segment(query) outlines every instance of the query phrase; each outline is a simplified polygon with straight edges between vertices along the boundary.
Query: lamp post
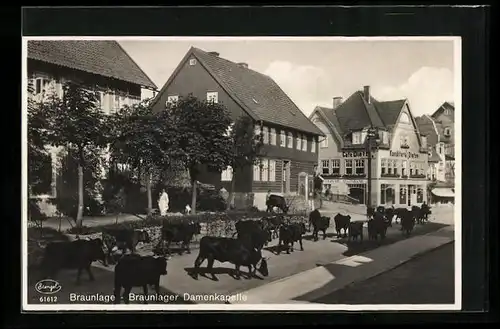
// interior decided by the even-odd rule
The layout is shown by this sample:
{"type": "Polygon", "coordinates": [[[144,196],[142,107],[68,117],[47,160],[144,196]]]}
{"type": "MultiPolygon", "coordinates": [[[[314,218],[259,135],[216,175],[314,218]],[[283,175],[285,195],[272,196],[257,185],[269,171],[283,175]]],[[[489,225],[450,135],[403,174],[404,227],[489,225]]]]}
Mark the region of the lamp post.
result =
{"type": "Polygon", "coordinates": [[[378,142],[378,134],[376,129],[372,127],[371,126],[368,130],[367,135],[367,143],[366,141],[367,146],[368,166],[368,174],[367,178],[368,184],[367,207],[371,207],[372,182],[372,146],[373,141],[378,142]]]}

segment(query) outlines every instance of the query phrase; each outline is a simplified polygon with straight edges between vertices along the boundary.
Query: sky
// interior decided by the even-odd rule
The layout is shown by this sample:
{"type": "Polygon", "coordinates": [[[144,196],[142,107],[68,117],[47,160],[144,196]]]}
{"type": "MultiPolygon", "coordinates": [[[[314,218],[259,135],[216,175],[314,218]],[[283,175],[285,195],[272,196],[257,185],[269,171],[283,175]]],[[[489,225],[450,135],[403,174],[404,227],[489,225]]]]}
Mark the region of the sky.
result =
{"type": "Polygon", "coordinates": [[[452,40],[429,40],[425,41],[409,40],[342,41],[336,40],[295,40],[215,39],[205,40],[185,38],[176,40],[118,41],[122,46],[160,89],[164,84],[191,46],[207,51],[218,51],[221,57],[231,61],[248,63],[249,68],[269,76],[274,79],[287,94],[306,115],[310,114],[317,105],[331,107],[333,97],[341,96],[345,99],[357,90],[363,90],[363,86],[369,85],[372,96],[381,101],[407,98],[414,116],[433,113],[444,101],[454,101],[454,45],[452,40]]]}

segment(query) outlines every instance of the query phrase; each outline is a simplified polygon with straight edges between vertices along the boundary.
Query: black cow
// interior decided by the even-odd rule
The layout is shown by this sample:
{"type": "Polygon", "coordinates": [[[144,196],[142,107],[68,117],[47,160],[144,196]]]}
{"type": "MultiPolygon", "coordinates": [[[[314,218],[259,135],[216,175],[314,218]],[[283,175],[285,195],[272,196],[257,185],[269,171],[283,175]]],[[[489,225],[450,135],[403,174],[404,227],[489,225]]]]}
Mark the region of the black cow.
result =
{"type": "Polygon", "coordinates": [[[409,237],[414,228],[415,224],[415,220],[414,216],[412,212],[408,210],[404,211],[406,212],[401,212],[401,230],[404,235],[405,233],[407,237],[409,237]]]}
{"type": "Polygon", "coordinates": [[[201,233],[201,225],[198,223],[174,222],[172,223],[165,222],[164,221],[162,229],[162,240],[159,244],[155,249],[155,253],[160,254],[165,254],[164,251],[170,254],[170,246],[172,242],[177,243],[181,243],[181,249],[178,253],[182,254],[184,250],[189,254],[191,253],[190,248],[190,244],[193,238],[193,236],[201,233]]]}
{"type": "Polygon", "coordinates": [[[368,233],[369,239],[373,240],[377,240],[379,235],[381,239],[384,239],[386,235],[388,225],[384,218],[383,214],[379,213],[380,212],[375,212],[373,218],[368,221],[368,233]]]}
{"type": "Polygon", "coordinates": [[[129,304],[129,298],[132,287],[142,287],[144,296],[144,304],[147,304],[148,285],[153,286],[157,295],[160,293],[160,277],[167,274],[167,260],[163,257],[145,256],[141,256],[137,254],[124,255],[115,266],[114,275],[114,294],[115,298],[114,303],[119,305],[121,289],[123,286],[124,290],[123,297],[125,304],[129,304]]]}
{"type": "Polygon", "coordinates": [[[424,208],[423,208],[416,206],[412,206],[412,214],[417,224],[423,224],[427,216],[428,218],[428,209],[426,204],[424,208]]]}
{"type": "Polygon", "coordinates": [[[357,240],[358,236],[362,242],[363,240],[363,226],[364,222],[360,221],[355,221],[357,222],[350,222],[348,227],[348,240],[357,240]]]}
{"type": "Polygon", "coordinates": [[[282,196],[271,194],[266,202],[266,206],[267,206],[266,212],[273,212],[273,208],[275,207],[279,208],[285,215],[287,213],[289,209],[289,205],[287,205],[285,198],[282,196]]]}
{"type": "Polygon", "coordinates": [[[279,227],[286,222],[283,216],[274,216],[272,217],[263,217],[261,220],[263,229],[267,230],[272,233],[271,234],[271,238],[276,238],[278,237],[279,227]]]}
{"type": "Polygon", "coordinates": [[[240,266],[248,266],[248,279],[255,275],[257,271],[264,276],[269,276],[267,263],[267,259],[262,256],[261,250],[254,249],[247,239],[239,239],[220,237],[204,236],[200,241],[200,246],[199,253],[194,263],[194,267],[191,274],[196,280],[200,270],[200,266],[207,258],[207,271],[212,275],[212,279],[216,281],[218,279],[213,272],[213,265],[215,260],[222,263],[229,262],[235,265],[235,276],[239,279],[241,275],[240,266]]]}
{"type": "Polygon", "coordinates": [[[424,221],[429,221],[429,215],[432,213],[429,206],[424,202],[421,206],[421,210],[422,214],[421,214],[424,221]]]}
{"type": "Polygon", "coordinates": [[[391,207],[385,208],[385,214],[386,220],[389,226],[392,227],[392,223],[395,212],[395,209],[392,205],[391,207]]]}
{"type": "Polygon", "coordinates": [[[300,248],[302,252],[304,250],[302,240],[303,235],[306,231],[305,223],[291,223],[289,224],[285,224],[279,227],[279,241],[277,250],[277,254],[280,254],[281,252],[282,245],[284,245],[286,249],[287,254],[294,251],[294,243],[299,241],[300,248]]]}
{"type": "Polygon", "coordinates": [[[321,215],[318,209],[314,209],[309,215],[309,225],[313,225],[313,234],[312,234],[314,241],[318,241],[318,232],[321,231],[323,232],[323,240],[326,239],[326,230],[329,228],[330,224],[330,218],[328,217],[321,216],[321,215]]]}
{"type": "Polygon", "coordinates": [[[260,221],[250,220],[241,220],[235,223],[236,233],[239,239],[248,239],[252,245],[253,248],[260,250],[272,240],[271,231],[264,229],[264,223],[260,221]]]}
{"type": "Polygon", "coordinates": [[[367,209],[367,216],[370,220],[372,218],[375,212],[375,208],[371,206],[368,206],[367,209]]]}
{"type": "Polygon", "coordinates": [[[94,277],[91,270],[91,264],[95,261],[100,261],[104,266],[108,266],[107,264],[106,255],[103,249],[104,247],[103,243],[101,239],[92,239],[90,240],[82,240],[58,242],[52,242],[47,245],[44,252],[44,256],[41,263],[41,269],[45,278],[50,277],[55,279],[58,272],[62,269],[78,269],[76,282],[79,284],[82,270],[85,269],[89,276],[89,281],[94,281],[94,277]]]}
{"type": "Polygon", "coordinates": [[[344,230],[344,237],[348,236],[347,235],[347,231],[349,228],[351,217],[350,215],[343,215],[339,213],[334,217],[334,218],[336,233],[337,231],[337,237],[341,237],[341,231],[344,230]]]}
{"type": "Polygon", "coordinates": [[[142,230],[127,228],[108,228],[103,232],[111,237],[111,239],[105,239],[106,245],[111,252],[114,246],[115,246],[124,251],[128,249],[134,253],[136,245],[140,242],[147,243],[151,242],[149,234],[146,230],[142,230]]]}
{"type": "Polygon", "coordinates": [[[403,214],[409,209],[403,207],[402,208],[398,208],[394,209],[395,220],[394,218],[395,223],[397,223],[399,218],[401,220],[403,214]]]}

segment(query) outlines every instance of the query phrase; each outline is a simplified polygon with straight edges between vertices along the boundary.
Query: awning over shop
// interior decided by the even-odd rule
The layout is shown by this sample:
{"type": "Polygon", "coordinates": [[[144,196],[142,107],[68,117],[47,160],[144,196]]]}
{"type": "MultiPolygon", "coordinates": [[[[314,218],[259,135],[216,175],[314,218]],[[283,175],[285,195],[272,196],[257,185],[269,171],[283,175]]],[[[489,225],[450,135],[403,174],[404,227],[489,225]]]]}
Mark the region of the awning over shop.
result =
{"type": "Polygon", "coordinates": [[[432,194],[439,197],[454,197],[454,191],[450,188],[435,188],[432,190],[432,194]]]}

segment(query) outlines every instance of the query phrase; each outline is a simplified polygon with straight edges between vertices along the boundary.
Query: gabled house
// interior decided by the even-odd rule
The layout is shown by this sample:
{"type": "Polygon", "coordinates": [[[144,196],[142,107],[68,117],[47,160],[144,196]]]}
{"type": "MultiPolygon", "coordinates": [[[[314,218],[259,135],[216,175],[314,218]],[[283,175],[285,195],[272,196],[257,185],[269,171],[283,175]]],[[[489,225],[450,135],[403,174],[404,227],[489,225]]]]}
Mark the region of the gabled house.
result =
{"type": "MultiPolygon", "coordinates": [[[[301,111],[277,84],[268,76],[253,70],[247,63],[236,63],[223,58],[216,52],[208,52],[192,47],[188,51],[152,103],[155,111],[168,110],[169,104],[190,93],[199,99],[223,103],[229,111],[234,121],[241,116],[250,116],[254,121],[257,134],[262,132],[264,145],[261,163],[234,173],[236,185],[234,205],[239,208],[253,206],[264,209],[266,195],[269,190],[274,194],[288,195],[300,193],[305,194],[309,186],[305,186],[306,178],[314,173],[314,168],[318,160],[317,146],[318,138],[322,133],[301,111]]],[[[218,188],[229,188],[233,173],[231,167],[221,173],[208,172],[205,168],[200,178],[200,182],[214,185],[218,188]]]]}
{"type": "Polygon", "coordinates": [[[324,181],[324,188],[329,189],[332,194],[342,194],[346,185],[349,196],[362,203],[366,203],[368,198],[368,185],[371,184],[371,205],[407,205],[419,204],[426,200],[426,177],[428,156],[426,136],[421,134],[411,112],[409,102],[405,99],[381,102],[370,96],[370,86],[365,86],[362,91],[356,91],[344,101],[338,97],[334,98],[333,108],[316,107],[309,117],[327,136],[326,142],[320,142],[319,157],[319,165],[324,181]],[[371,148],[371,168],[368,168],[368,128],[376,130],[376,135],[371,148]],[[371,182],[368,181],[368,170],[371,170],[371,182]]]}
{"type": "MultiPolygon", "coordinates": [[[[33,91],[27,95],[37,101],[43,101],[51,93],[56,93],[59,97],[63,97],[63,85],[65,81],[79,82],[99,92],[102,110],[106,113],[113,113],[124,105],[131,105],[140,101],[145,90],[156,91],[157,87],[120,45],[115,41],[77,40],[28,40],[27,45],[27,77],[33,91]]],[[[43,181],[31,191],[30,197],[44,200],[56,197],[61,186],[57,171],[59,150],[51,147],[47,147],[51,155],[47,160],[45,177],[41,177],[43,181]]],[[[43,210],[47,213],[52,213],[55,209],[43,201],[43,210]]]]}
{"type": "Polygon", "coordinates": [[[445,102],[431,115],[425,115],[415,118],[420,130],[429,136],[428,143],[433,160],[430,164],[428,178],[436,183],[432,193],[435,199],[453,200],[454,196],[453,190],[454,186],[455,172],[454,173],[455,163],[454,120],[455,109],[453,102],[445,102]]]}

